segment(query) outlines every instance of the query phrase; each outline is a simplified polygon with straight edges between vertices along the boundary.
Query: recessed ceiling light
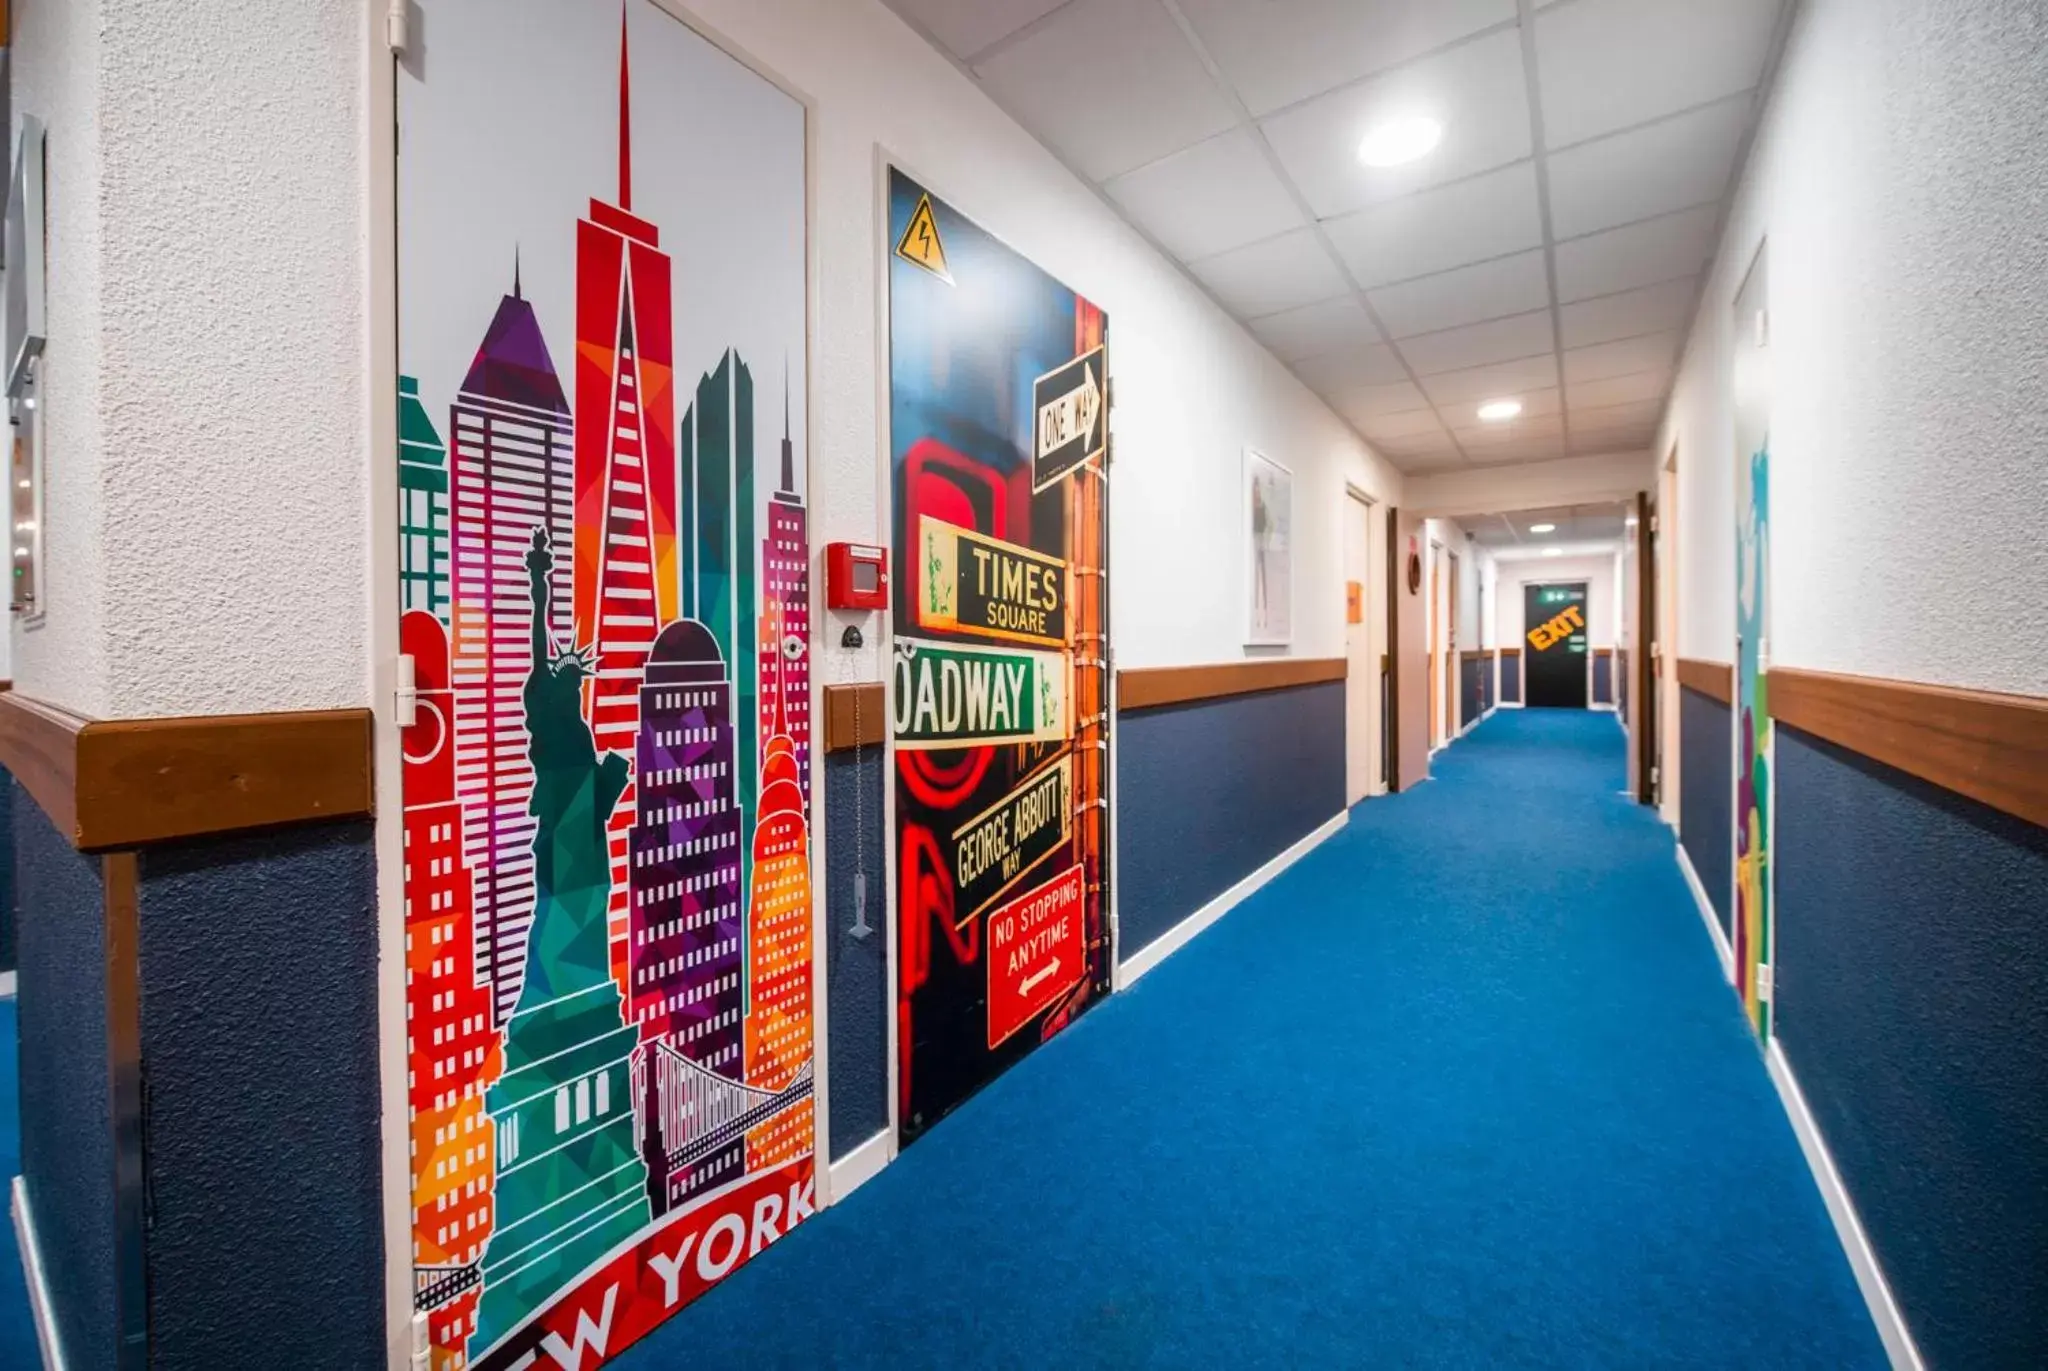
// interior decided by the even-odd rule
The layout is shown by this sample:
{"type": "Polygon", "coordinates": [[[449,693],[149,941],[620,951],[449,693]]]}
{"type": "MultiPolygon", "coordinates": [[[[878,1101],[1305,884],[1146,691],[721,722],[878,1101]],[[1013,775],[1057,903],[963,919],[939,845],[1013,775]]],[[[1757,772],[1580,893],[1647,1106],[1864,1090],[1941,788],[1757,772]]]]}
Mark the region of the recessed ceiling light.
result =
{"type": "Polygon", "coordinates": [[[1550,523],[1532,524],[1528,530],[1533,534],[1544,534],[1554,532],[1557,525],[1550,523]]]}
{"type": "Polygon", "coordinates": [[[1522,413],[1524,406],[1519,399],[1505,398],[1485,402],[1478,408],[1477,415],[1483,422],[1503,422],[1514,419],[1522,413]]]}
{"type": "Polygon", "coordinates": [[[1439,145],[1445,126],[1438,120],[1425,116],[1406,116],[1386,120],[1373,127],[1359,145],[1358,154],[1360,161],[1369,167],[1384,168],[1402,165],[1425,157],[1439,145]]]}
{"type": "Polygon", "coordinates": [[[1548,547],[1543,550],[1543,555],[1547,557],[1557,557],[1562,555],[1562,548],[1554,547],[1548,547]]]}

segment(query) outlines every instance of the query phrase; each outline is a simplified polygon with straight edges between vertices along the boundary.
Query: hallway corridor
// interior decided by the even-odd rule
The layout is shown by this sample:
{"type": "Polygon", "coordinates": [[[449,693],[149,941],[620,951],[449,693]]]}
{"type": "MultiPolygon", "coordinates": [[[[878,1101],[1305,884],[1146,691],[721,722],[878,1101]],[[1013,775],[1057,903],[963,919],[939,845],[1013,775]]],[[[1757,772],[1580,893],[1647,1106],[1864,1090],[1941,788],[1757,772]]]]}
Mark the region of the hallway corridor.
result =
{"type": "Polygon", "coordinates": [[[1825,1211],[1673,858],[1669,831],[1622,797],[1623,735],[1610,714],[1504,710],[1436,759],[1430,785],[1359,807],[1349,826],[1149,975],[1009,1073],[845,1203],[823,1212],[615,1363],[639,1371],[671,1366],[1291,1366],[1880,1367],[1884,1357],[1825,1211]]]}

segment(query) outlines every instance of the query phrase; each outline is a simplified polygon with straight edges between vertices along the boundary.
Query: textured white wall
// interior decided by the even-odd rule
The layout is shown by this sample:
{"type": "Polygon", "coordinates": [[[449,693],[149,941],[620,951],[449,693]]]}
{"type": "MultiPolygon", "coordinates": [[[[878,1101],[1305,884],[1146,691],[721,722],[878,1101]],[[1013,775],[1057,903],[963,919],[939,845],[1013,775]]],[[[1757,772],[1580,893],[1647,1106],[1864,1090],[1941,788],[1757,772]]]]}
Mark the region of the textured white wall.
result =
{"type": "Polygon", "coordinates": [[[1729,369],[1732,301],[1758,245],[1768,237],[1772,383],[1772,659],[1783,665],[2038,694],[2048,673],[2048,396],[2048,238],[2041,187],[2048,184],[2048,8],[2033,0],[1807,0],[1797,20],[1702,306],[1658,452],[1679,449],[1680,654],[1730,662],[1733,648],[1734,443],[1729,369]]]}
{"type": "Polygon", "coordinates": [[[101,305],[100,93],[105,82],[97,44],[103,0],[21,0],[13,6],[10,60],[14,122],[7,141],[10,159],[22,113],[33,114],[46,125],[48,265],[46,305],[49,335],[42,364],[40,408],[47,462],[44,521],[44,574],[40,592],[45,615],[30,629],[12,621],[13,673],[18,689],[89,714],[106,713],[106,646],[102,633],[101,594],[105,576],[100,537],[102,448],[100,329],[101,305]]]}
{"type": "MultiPolygon", "coordinates": [[[[1232,660],[1244,656],[1242,449],[1253,446],[1294,470],[1296,553],[1294,654],[1330,657],[1344,654],[1341,521],[1346,479],[1385,503],[1399,502],[1399,481],[1340,420],[964,77],[876,0],[702,0],[692,6],[712,27],[814,102],[817,151],[815,202],[819,251],[812,449],[819,541],[881,538],[887,515],[878,460],[877,271],[885,249],[877,230],[878,145],[956,207],[1105,309],[1110,317],[1117,456],[1112,485],[1112,615],[1120,667],[1232,660]]],[[[836,680],[854,669],[828,649],[820,675],[836,680]]]]}
{"type": "Polygon", "coordinates": [[[50,123],[51,285],[48,620],[18,637],[17,683],[24,692],[98,716],[170,715],[359,705],[367,701],[368,538],[365,105],[366,3],[278,4],[273,0],[28,0],[18,5],[15,107],[50,123]]]}

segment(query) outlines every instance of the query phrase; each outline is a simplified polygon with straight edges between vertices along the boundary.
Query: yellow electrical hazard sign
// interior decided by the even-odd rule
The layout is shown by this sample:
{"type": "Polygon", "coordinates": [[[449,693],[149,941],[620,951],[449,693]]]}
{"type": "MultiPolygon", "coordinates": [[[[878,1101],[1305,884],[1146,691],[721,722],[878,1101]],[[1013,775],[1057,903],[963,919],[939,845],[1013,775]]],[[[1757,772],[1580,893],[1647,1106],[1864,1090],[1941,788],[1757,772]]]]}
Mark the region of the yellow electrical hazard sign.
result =
{"type": "Polygon", "coordinates": [[[939,235],[930,197],[927,193],[921,196],[908,225],[895,250],[896,255],[942,279],[950,285],[954,283],[947,264],[945,251],[939,235]]]}

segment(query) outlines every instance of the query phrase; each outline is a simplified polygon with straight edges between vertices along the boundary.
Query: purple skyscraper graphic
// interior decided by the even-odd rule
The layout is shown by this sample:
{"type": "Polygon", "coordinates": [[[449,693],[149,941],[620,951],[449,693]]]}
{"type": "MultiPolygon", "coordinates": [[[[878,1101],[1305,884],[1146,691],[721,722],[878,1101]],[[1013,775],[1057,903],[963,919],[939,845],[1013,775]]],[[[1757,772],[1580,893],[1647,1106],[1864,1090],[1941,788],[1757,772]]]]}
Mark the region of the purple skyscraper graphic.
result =
{"type": "MultiPolygon", "coordinates": [[[[476,974],[491,985],[494,1016],[502,1023],[518,999],[534,905],[532,846],[535,822],[527,809],[533,784],[520,691],[530,662],[531,599],[524,560],[536,526],[546,529],[552,546],[567,549],[573,541],[572,425],[568,405],[531,305],[523,299],[515,266],[513,292],[502,299],[451,408],[450,440],[454,485],[454,590],[452,608],[452,674],[456,700],[456,786],[465,816],[464,855],[475,875],[476,974]]],[[[570,558],[560,556],[551,574],[550,633],[558,642],[570,640],[570,558]]]]}
{"type": "Polygon", "coordinates": [[[676,1139],[694,1135],[704,1120],[685,1116],[707,1073],[737,1081],[741,1075],[745,992],[740,894],[742,835],[734,772],[735,745],[731,682],[712,633],[695,620],[681,620],[664,627],[648,655],[639,696],[636,812],[628,849],[627,1016],[640,1027],[642,1045],[635,1059],[635,1088],[650,1197],[657,1215],[701,1189],[738,1175],[744,1163],[744,1135],[683,1166],[671,1165],[676,1139]]]}

